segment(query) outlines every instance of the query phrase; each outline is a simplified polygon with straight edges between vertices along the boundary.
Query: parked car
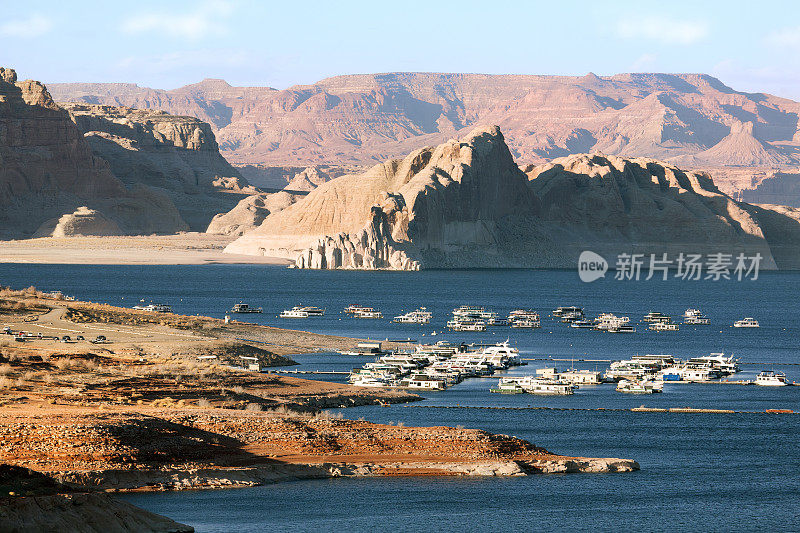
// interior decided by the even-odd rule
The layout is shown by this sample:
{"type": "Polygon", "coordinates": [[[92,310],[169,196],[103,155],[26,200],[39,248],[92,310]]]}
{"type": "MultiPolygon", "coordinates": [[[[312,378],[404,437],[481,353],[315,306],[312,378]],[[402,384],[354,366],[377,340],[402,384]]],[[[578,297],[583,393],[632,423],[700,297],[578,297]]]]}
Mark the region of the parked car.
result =
{"type": "Polygon", "coordinates": [[[71,341],[71,337],[67,335],[65,335],[61,337],[61,341],[64,342],[69,342],[71,341]]]}
{"type": "Polygon", "coordinates": [[[76,341],[84,341],[85,339],[83,335],[77,335],[76,337],[76,341]]]}

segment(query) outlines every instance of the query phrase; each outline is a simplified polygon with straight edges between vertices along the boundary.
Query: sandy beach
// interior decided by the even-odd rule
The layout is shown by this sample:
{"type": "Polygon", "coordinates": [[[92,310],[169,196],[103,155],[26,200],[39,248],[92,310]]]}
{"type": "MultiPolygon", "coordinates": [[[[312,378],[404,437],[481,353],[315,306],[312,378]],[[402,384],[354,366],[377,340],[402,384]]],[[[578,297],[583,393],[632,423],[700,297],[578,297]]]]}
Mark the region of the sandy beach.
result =
{"type": "Polygon", "coordinates": [[[0,262],[13,263],[88,264],[155,264],[159,265],[236,263],[288,265],[290,261],[280,258],[223,253],[224,247],[235,238],[229,236],[194,233],[183,233],[174,235],[93,237],[87,236],[0,241],[0,262]]]}

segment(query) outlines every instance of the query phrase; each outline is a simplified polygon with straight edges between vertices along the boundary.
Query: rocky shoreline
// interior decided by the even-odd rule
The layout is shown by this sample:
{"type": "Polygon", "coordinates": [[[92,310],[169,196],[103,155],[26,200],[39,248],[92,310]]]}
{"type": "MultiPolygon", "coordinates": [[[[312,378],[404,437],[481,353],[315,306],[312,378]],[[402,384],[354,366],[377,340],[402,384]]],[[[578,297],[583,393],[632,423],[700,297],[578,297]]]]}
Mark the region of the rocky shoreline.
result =
{"type": "Polygon", "coordinates": [[[616,458],[557,458],[529,461],[496,461],[460,462],[433,461],[423,462],[387,462],[365,463],[327,462],[315,464],[266,464],[243,467],[138,470],[134,471],[70,472],[54,473],[54,477],[60,481],[112,492],[153,491],[172,491],[206,489],[222,489],[248,487],[290,481],[347,477],[371,477],[458,476],[491,477],[524,476],[542,474],[601,473],[619,473],[636,471],[641,468],[636,461],[616,458]]]}

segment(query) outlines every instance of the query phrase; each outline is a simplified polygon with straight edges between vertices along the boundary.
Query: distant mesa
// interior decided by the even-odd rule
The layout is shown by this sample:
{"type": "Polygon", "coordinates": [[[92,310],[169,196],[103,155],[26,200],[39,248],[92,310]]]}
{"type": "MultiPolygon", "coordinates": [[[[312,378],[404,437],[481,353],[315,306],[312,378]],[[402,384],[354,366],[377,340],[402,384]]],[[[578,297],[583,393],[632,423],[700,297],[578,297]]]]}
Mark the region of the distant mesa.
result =
{"type": "Polygon", "coordinates": [[[233,87],[221,80],[208,80],[169,91],[119,84],[50,84],[57,101],[76,101],[165,110],[173,114],[195,116],[214,127],[224,156],[236,164],[307,167],[321,164],[370,166],[428,145],[440,144],[454,136],[463,136],[480,124],[499,124],[514,157],[522,164],[540,163],[571,154],[599,151],[612,155],[671,159],[680,164],[693,161],[702,166],[779,165],[800,165],[800,103],[770,95],[739,92],[708,75],[641,73],[601,76],[591,73],[581,77],[528,75],[501,75],[396,72],[384,74],[345,75],[323,79],[313,84],[278,90],[267,87],[233,87]]]}

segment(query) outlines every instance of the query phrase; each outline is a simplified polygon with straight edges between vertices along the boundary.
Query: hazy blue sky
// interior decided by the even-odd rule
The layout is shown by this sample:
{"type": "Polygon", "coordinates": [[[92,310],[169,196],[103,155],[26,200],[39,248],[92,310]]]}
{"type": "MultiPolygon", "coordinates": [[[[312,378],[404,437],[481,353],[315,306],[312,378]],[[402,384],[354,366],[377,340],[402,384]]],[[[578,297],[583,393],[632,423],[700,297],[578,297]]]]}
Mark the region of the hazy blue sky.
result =
{"type": "Polygon", "coordinates": [[[0,0],[0,64],[16,68],[20,76],[49,82],[116,81],[169,89],[210,77],[223,78],[235,85],[266,85],[280,88],[312,82],[336,74],[399,71],[422,71],[583,75],[590,71],[603,75],[635,71],[711,73],[738,90],[770,92],[800,100],[800,1],[757,1],[588,2],[420,1],[258,2],[251,0],[89,2],[24,2],[0,0]]]}

